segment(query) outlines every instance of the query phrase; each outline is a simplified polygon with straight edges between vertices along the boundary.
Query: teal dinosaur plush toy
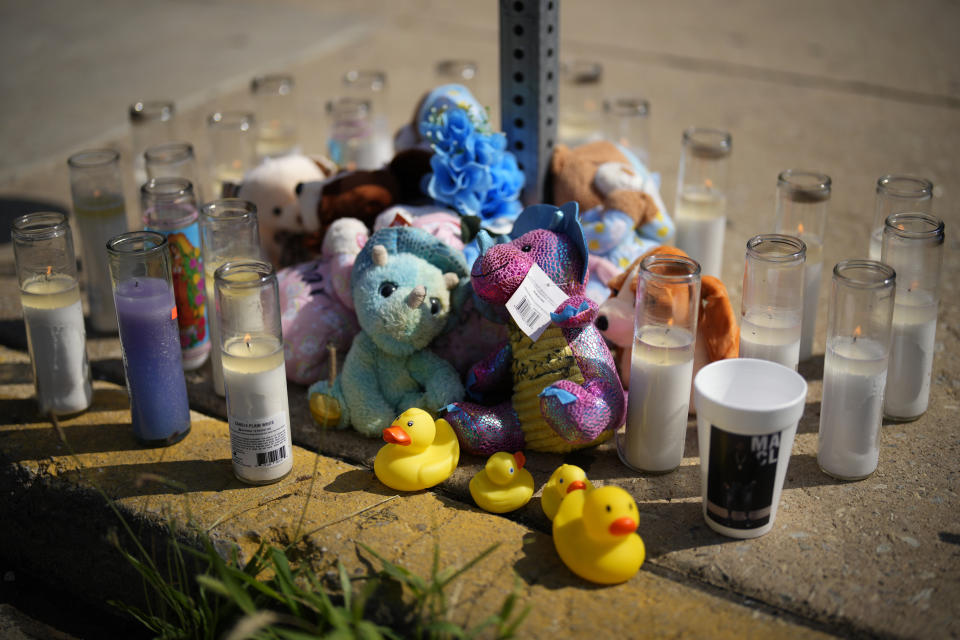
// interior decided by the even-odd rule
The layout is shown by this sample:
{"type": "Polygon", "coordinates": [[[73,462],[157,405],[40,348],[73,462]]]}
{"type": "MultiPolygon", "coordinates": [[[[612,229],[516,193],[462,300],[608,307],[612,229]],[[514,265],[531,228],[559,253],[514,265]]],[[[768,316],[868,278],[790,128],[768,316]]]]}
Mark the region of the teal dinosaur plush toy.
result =
{"type": "Polygon", "coordinates": [[[430,343],[454,323],[457,315],[454,311],[470,294],[468,271],[462,254],[427,232],[415,227],[388,227],[375,232],[357,256],[351,275],[351,292],[361,331],[355,338],[344,361],[342,373],[334,382],[320,381],[309,387],[309,399],[312,415],[321,426],[343,428],[351,426],[368,437],[379,437],[397,415],[414,406],[435,414],[444,406],[463,399],[464,391],[459,376],[453,366],[429,350],[430,343]]]}

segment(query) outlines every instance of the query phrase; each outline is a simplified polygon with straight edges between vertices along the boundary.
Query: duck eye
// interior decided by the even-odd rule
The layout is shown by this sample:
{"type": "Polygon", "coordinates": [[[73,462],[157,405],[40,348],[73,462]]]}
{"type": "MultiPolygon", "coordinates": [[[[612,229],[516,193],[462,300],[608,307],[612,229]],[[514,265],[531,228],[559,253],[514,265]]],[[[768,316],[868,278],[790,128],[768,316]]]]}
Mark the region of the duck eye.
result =
{"type": "Polygon", "coordinates": [[[514,473],[514,469],[512,468],[513,467],[509,468],[509,473],[513,474],[514,473]]]}
{"type": "Polygon", "coordinates": [[[435,297],[430,299],[430,310],[433,315],[435,315],[441,311],[442,309],[441,303],[439,299],[435,297]]]}
{"type": "Polygon", "coordinates": [[[559,481],[560,484],[562,484],[564,480],[562,479],[564,478],[560,478],[559,481]]]}
{"type": "Polygon", "coordinates": [[[611,512],[611,510],[612,510],[610,505],[606,505],[606,510],[607,512],[611,512]]]}
{"type": "Polygon", "coordinates": [[[397,287],[395,283],[387,281],[381,284],[379,288],[379,292],[381,296],[385,297],[389,297],[396,291],[397,287]]]}
{"type": "Polygon", "coordinates": [[[522,246],[522,251],[525,252],[529,252],[532,250],[532,246],[528,244],[526,244],[522,246]]]}
{"type": "Polygon", "coordinates": [[[408,426],[412,427],[414,424],[414,422],[412,421],[408,421],[407,426],[408,426]]]}

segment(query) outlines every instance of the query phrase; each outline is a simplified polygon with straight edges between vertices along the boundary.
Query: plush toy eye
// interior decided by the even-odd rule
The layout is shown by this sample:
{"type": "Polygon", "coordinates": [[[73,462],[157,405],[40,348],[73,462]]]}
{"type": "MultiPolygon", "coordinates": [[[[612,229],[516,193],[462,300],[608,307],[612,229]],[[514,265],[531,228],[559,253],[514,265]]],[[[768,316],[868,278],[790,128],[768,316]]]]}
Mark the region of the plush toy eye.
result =
{"type": "Polygon", "coordinates": [[[606,510],[607,512],[611,512],[611,507],[610,505],[606,505],[606,510]]]}
{"type": "Polygon", "coordinates": [[[609,321],[605,315],[601,315],[597,317],[595,323],[596,327],[601,331],[607,330],[609,326],[609,321]]]}
{"type": "Polygon", "coordinates": [[[272,211],[273,215],[277,216],[281,216],[282,211],[281,207],[277,206],[279,207],[274,207],[272,211]]]}
{"type": "Polygon", "coordinates": [[[389,297],[396,291],[397,287],[395,283],[387,281],[381,284],[379,288],[379,292],[381,296],[385,297],[389,297]]]}
{"type": "Polygon", "coordinates": [[[522,251],[525,252],[529,252],[532,250],[532,246],[528,244],[522,246],[522,251]]]}
{"type": "Polygon", "coordinates": [[[430,309],[431,313],[435,315],[440,312],[442,308],[441,303],[439,299],[435,297],[430,299],[430,309]]]}

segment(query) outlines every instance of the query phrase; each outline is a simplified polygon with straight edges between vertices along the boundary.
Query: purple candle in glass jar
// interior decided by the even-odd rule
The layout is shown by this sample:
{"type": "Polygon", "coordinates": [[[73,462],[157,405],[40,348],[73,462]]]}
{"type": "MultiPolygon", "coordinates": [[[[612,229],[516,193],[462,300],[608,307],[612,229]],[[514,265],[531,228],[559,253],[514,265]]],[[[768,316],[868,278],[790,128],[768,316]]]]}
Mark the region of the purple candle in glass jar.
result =
{"type": "Polygon", "coordinates": [[[163,236],[150,232],[132,232],[115,237],[108,243],[118,323],[131,408],[134,435],[141,443],[149,445],[167,445],[182,439],[190,430],[190,417],[186,386],[182,365],[176,305],[171,284],[168,247],[163,236]]]}

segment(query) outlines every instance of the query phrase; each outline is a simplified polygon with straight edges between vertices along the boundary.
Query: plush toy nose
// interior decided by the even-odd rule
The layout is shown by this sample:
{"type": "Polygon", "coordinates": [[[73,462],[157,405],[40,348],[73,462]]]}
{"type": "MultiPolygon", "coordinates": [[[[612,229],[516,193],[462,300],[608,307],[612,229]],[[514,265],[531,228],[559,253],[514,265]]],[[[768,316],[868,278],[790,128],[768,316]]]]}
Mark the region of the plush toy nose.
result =
{"type": "Polygon", "coordinates": [[[482,257],[486,252],[486,251],[496,244],[494,240],[487,231],[482,229],[476,234],[476,239],[480,254],[482,257]]]}
{"type": "Polygon", "coordinates": [[[426,288],[422,285],[417,285],[409,294],[406,301],[407,305],[412,309],[416,309],[420,307],[426,298],[426,288]]]}

